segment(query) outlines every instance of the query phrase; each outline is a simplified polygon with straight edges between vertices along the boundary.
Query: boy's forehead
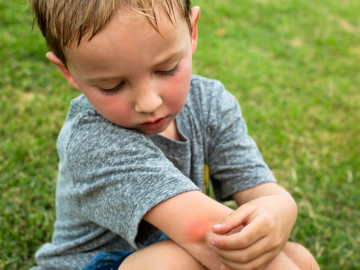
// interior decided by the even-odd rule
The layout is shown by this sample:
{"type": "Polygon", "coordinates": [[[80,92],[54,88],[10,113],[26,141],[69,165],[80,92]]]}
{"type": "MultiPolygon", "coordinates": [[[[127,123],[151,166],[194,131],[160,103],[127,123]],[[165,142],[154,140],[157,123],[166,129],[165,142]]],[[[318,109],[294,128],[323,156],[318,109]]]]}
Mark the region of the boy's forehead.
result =
{"type": "Polygon", "coordinates": [[[108,62],[120,60],[127,62],[131,61],[136,58],[137,54],[143,54],[146,58],[148,55],[144,51],[157,53],[151,57],[152,62],[160,62],[171,54],[184,48],[186,43],[190,43],[190,36],[186,21],[179,19],[173,24],[170,20],[167,15],[160,11],[156,14],[158,31],[151,25],[148,18],[133,10],[118,10],[105,28],[90,40],[85,39],[78,45],[73,45],[68,48],[67,55],[69,68],[76,67],[78,71],[83,70],[85,65],[87,70],[91,70],[93,65],[96,63],[105,67],[116,65],[108,62]],[[99,63],[98,59],[104,59],[108,63],[99,63]],[[177,41],[169,43],[170,40],[177,41]],[[133,44],[137,46],[127,46],[133,44]],[[174,46],[178,42],[178,46],[174,46]]]}
{"type": "MultiPolygon", "coordinates": [[[[169,33],[167,33],[167,27],[163,26],[170,26],[175,28],[182,27],[186,23],[184,19],[179,15],[179,10],[175,10],[172,19],[165,13],[163,9],[159,8],[155,8],[154,13],[155,11],[154,17],[145,15],[137,10],[129,7],[124,7],[116,11],[116,12],[104,28],[95,35],[90,38],[90,33],[82,39],[80,43],[73,43],[65,49],[65,53],[68,54],[68,52],[81,47],[86,47],[90,44],[95,40],[105,35],[109,35],[119,29],[132,28],[136,27],[139,29],[137,26],[141,25],[141,31],[135,31],[132,35],[140,35],[144,38],[151,36],[156,32],[160,37],[166,38],[169,33]]],[[[130,37],[124,37],[124,42],[126,42],[126,38],[130,37]]]]}

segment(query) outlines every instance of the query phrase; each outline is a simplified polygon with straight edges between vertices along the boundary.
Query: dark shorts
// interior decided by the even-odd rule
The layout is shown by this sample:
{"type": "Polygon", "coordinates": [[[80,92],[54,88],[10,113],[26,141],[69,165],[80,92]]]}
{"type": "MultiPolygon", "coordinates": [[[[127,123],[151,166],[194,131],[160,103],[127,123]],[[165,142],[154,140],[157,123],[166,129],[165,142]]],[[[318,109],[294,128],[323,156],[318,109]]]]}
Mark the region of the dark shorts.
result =
{"type": "MultiPolygon", "coordinates": [[[[136,250],[124,250],[120,251],[114,251],[110,252],[104,251],[99,252],[88,264],[83,270],[117,270],[123,261],[130,255],[136,251],[136,250]]],[[[160,233],[145,243],[145,247],[160,241],[169,240],[170,238],[166,235],[164,233],[160,233]]]]}

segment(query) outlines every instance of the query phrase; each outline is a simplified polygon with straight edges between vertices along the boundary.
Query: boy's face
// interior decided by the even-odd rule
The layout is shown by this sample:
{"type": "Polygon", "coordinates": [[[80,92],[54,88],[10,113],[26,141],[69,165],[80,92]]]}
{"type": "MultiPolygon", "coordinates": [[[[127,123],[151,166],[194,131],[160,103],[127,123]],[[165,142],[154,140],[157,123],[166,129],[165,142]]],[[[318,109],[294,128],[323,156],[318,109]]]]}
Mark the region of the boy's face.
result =
{"type": "Polygon", "coordinates": [[[148,134],[165,133],[168,128],[173,128],[175,116],[181,111],[187,99],[191,79],[192,53],[196,50],[197,38],[197,21],[199,14],[199,8],[195,7],[192,11],[192,20],[193,32],[191,36],[188,27],[184,20],[177,18],[176,25],[172,24],[164,13],[160,13],[157,18],[160,35],[143,16],[123,11],[118,12],[106,27],[89,42],[84,39],[79,46],[71,46],[66,53],[68,61],[68,69],[65,68],[55,55],[48,53],[47,57],[58,66],[71,84],[76,88],[82,91],[93,106],[103,117],[112,122],[123,127],[135,129],[148,134]]]}

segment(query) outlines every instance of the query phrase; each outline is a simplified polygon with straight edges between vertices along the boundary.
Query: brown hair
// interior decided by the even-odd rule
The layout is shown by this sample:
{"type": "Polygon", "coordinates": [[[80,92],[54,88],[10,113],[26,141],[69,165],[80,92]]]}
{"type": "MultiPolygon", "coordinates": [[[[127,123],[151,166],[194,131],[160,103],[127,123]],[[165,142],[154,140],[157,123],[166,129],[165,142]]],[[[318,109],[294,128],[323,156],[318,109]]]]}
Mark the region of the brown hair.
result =
{"type": "Polygon", "coordinates": [[[175,21],[175,11],[179,11],[181,16],[186,22],[191,33],[191,24],[190,20],[191,8],[191,4],[190,0],[30,0],[32,7],[35,19],[46,41],[47,45],[63,63],[66,66],[65,48],[76,42],[78,46],[82,40],[86,35],[89,41],[100,31],[105,27],[115,13],[120,8],[130,8],[143,15],[147,18],[156,31],[158,31],[155,7],[159,7],[163,9],[170,20],[174,25],[175,21]]]}

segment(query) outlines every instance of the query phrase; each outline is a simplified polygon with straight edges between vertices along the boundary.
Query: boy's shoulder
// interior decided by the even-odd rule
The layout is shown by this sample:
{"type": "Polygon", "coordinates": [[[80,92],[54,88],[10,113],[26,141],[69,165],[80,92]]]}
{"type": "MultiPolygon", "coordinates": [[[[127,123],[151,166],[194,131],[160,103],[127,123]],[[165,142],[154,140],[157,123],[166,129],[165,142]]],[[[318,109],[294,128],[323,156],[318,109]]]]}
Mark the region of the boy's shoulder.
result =
{"type": "Polygon", "coordinates": [[[130,141],[148,141],[142,133],[121,127],[112,123],[103,117],[95,110],[86,97],[83,94],[72,100],[71,104],[64,123],[58,136],[57,143],[58,152],[74,149],[72,152],[82,148],[89,149],[101,148],[102,143],[110,145],[113,141],[118,141],[118,138],[122,138],[121,143],[122,141],[124,145],[130,141]]]}
{"type": "Polygon", "coordinates": [[[97,113],[83,93],[81,95],[73,99],[70,104],[70,108],[68,113],[68,117],[74,116],[80,114],[93,114],[95,115],[97,113]]]}
{"type": "Polygon", "coordinates": [[[64,125],[68,124],[77,125],[81,122],[82,124],[86,123],[90,121],[94,124],[103,125],[114,125],[99,114],[90,103],[84,94],[81,94],[81,95],[73,99],[70,104],[70,107],[67,114],[64,125]]]}
{"type": "Polygon", "coordinates": [[[188,99],[187,101],[188,105],[193,105],[200,102],[203,103],[207,103],[212,101],[210,100],[215,100],[220,96],[222,95],[222,92],[226,91],[222,83],[218,80],[197,75],[196,76],[195,74],[191,76],[191,81],[189,94],[188,99]]]}
{"type": "Polygon", "coordinates": [[[62,129],[61,133],[68,133],[73,131],[79,128],[79,124],[90,119],[95,123],[101,123],[104,119],[96,111],[92,106],[85,96],[82,94],[71,101],[69,109],[64,123],[62,129]]]}
{"type": "Polygon", "coordinates": [[[223,87],[222,83],[218,80],[211,78],[210,78],[195,74],[194,73],[191,77],[191,87],[194,88],[198,87],[215,88],[219,88],[219,87],[223,88],[223,87]]]}
{"type": "Polygon", "coordinates": [[[194,106],[200,106],[204,108],[211,108],[211,110],[215,110],[220,109],[225,104],[232,103],[230,104],[237,103],[237,101],[235,98],[224,86],[220,80],[205,77],[198,75],[192,75],[191,79],[191,83],[189,95],[187,105],[194,106]]]}

